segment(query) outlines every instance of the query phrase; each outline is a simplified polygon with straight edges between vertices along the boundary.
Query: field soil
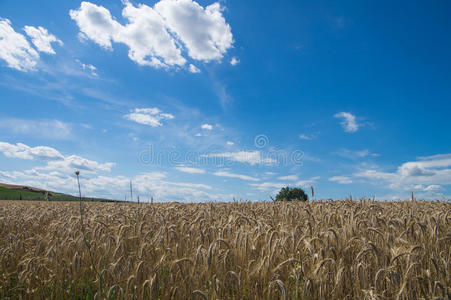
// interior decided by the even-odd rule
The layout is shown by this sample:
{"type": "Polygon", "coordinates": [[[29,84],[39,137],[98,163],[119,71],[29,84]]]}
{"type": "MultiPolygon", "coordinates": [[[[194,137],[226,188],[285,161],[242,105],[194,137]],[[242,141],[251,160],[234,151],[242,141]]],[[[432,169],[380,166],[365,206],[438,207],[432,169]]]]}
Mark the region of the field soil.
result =
{"type": "Polygon", "coordinates": [[[0,299],[397,299],[451,299],[451,203],[439,202],[364,202],[346,201],[303,203],[210,203],[192,204],[170,203],[162,204],[84,203],[81,209],[78,202],[0,201],[0,299]]]}

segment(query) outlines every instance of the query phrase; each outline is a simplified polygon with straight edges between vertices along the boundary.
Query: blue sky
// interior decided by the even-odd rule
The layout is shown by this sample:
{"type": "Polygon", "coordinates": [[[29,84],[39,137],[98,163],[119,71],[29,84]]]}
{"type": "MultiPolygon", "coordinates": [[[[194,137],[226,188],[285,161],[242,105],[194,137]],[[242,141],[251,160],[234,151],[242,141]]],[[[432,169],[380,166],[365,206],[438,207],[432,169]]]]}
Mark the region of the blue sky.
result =
{"type": "Polygon", "coordinates": [[[379,199],[407,199],[412,190],[419,199],[449,199],[451,194],[451,126],[449,121],[451,92],[451,4],[445,0],[432,3],[421,1],[339,1],[230,1],[162,0],[158,1],[42,1],[36,2],[2,1],[0,8],[0,182],[24,184],[75,194],[76,190],[74,171],[80,168],[84,195],[123,199],[128,193],[129,180],[133,180],[135,192],[145,200],[152,196],[158,201],[229,201],[233,199],[267,200],[285,185],[315,188],[315,198],[375,197],[379,199]]]}

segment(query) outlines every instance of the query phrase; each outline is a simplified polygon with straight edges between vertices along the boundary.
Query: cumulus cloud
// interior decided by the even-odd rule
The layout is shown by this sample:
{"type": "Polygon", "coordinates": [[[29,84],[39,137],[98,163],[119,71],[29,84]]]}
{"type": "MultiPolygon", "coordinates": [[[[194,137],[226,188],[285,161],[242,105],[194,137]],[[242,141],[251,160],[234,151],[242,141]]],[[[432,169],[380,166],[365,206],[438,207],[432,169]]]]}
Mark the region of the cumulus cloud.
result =
{"type": "Polygon", "coordinates": [[[7,62],[8,67],[16,69],[20,71],[27,71],[34,70],[39,60],[39,55],[37,51],[30,46],[24,35],[16,32],[11,25],[10,19],[0,19],[0,58],[7,62]]]}
{"type": "Polygon", "coordinates": [[[4,142],[0,142],[0,152],[4,154],[6,157],[13,158],[17,158],[27,160],[38,160],[48,162],[45,166],[36,168],[35,170],[42,170],[63,172],[70,173],[76,170],[84,170],[88,172],[110,171],[115,164],[113,163],[100,163],[75,155],[65,156],[55,149],[47,146],[41,146],[31,147],[22,143],[12,144],[4,142]]]}
{"type": "Polygon", "coordinates": [[[270,158],[265,158],[260,151],[238,151],[236,152],[214,153],[210,154],[202,155],[202,157],[212,158],[216,158],[244,163],[247,163],[251,165],[260,164],[269,164],[276,163],[276,161],[270,158]]]}
{"type": "Polygon", "coordinates": [[[351,184],[353,182],[351,178],[346,176],[333,176],[328,179],[329,181],[336,182],[340,184],[351,184]]]}
{"type": "Polygon", "coordinates": [[[30,147],[22,143],[12,144],[4,142],[0,142],[0,151],[6,156],[10,158],[16,158],[28,160],[42,160],[46,161],[57,160],[63,160],[64,156],[59,152],[55,149],[50,147],[44,146],[30,147]]]}
{"type": "Polygon", "coordinates": [[[174,169],[177,169],[179,171],[192,174],[204,174],[205,172],[205,170],[197,168],[188,167],[184,166],[179,166],[174,169]]]}
{"type": "Polygon", "coordinates": [[[166,113],[162,113],[159,108],[136,108],[130,113],[124,116],[124,118],[135,122],[140,124],[147,125],[153,127],[159,127],[163,125],[161,121],[166,120],[174,119],[174,115],[166,113]]]}
{"type": "Polygon", "coordinates": [[[233,38],[230,25],[227,24],[222,14],[222,8],[218,2],[212,4],[204,8],[194,1],[190,0],[162,0],[155,5],[155,8],[160,14],[164,20],[166,25],[184,44],[188,51],[189,56],[197,60],[203,60],[207,61],[212,60],[221,59],[226,51],[232,46],[233,38]]]}
{"type": "MultiPolygon", "coordinates": [[[[140,65],[145,65],[157,68],[179,66],[185,65],[187,60],[182,54],[186,52],[190,58],[201,61],[220,60],[234,42],[230,27],[226,22],[222,14],[222,9],[219,3],[215,3],[204,8],[196,2],[191,0],[161,0],[152,7],[142,4],[135,6],[130,1],[124,1],[125,6],[121,15],[129,22],[123,26],[113,18],[109,10],[103,7],[87,2],[82,2],[78,9],[70,11],[70,16],[77,24],[80,30],[81,38],[90,39],[105,49],[112,50],[112,42],[123,43],[129,47],[129,58],[140,65]]],[[[199,70],[194,65],[190,65],[189,71],[199,70]]]]}
{"type": "Polygon", "coordinates": [[[209,130],[209,131],[213,129],[213,126],[209,124],[203,124],[202,123],[201,128],[205,130],[209,130]]]}
{"type": "Polygon", "coordinates": [[[213,175],[223,177],[233,178],[237,178],[242,180],[251,181],[259,181],[259,179],[257,178],[245,175],[232,173],[227,171],[216,171],[218,172],[214,172],[213,175]]]}
{"type": "Polygon", "coordinates": [[[8,67],[21,71],[30,71],[35,70],[39,61],[40,57],[38,52],[43,52],[49,54],[55,54],[51,44],[55,42],[62,46],[63,45],[62,41],[57,38],[52,34],[50,34],[46,28],[42,27],[25,26],[24,30],[31,40],[31,41],[38,51],[33,48],[24,35],[15,31],[11,24],[10,20],[0,18],[0,58],[7,62],[8,67]]]}
{"type": "Polygon", "coordinates": [[[227,141],[226,144],[226,145],[231,146],[235,145],[233,144],[235,143],[231,141],[227,141]]]}
{"type": "Polygon", "coordinates": [[[36,28],[32,26],[24,26],[24,30],[29,37],[31,38],[32,42],[39,52],[44,52],[50,54],[56,54],[51,44],[55,42],[61,46],[63,45],[63,42],[57,38],[52,34],[49,33],[48,30],[40,26],[36,28]]]}
{"type": "MultiPolygon", "coordinates": [[[[161,172],[152,172],[139,174],[130,178],[119,175],[113,176],[95,175],[81,171],[80,181],[82,188],[83,196],[92,196],[123,200],[125,195],[129,195],[129,188],[130,180],[133,180],[134,193],[137,197],[139,195],[142,201],[146,201],[153,197],[155,201],[188,201],[192,202],[225,200],[232,199],[233,195],[229,194],[213,194],[209,192],[213,188],[209,185],[186,182],[176,182],[168,180],[166,174],[161,172]]],[[[0,171],[0,178],[2,182],[16,183],[43,188],[44,189],[72,194],[76,194],[77,188],[72,172],[68,173],[53,171],[46,171],[33,169],[31,170],[8,172],[4,171],[0,171]]]]}
{"type": "Polygon", "coordinates": [[[348,112],[340,112],[334,115],[335,118],[340,118],[343,120],[340,123],[346,133],[347,132],[352,133],[358,131],[359,127],[359,125],[356,120],[356,116],[348,112]]]}
{"type": "Polygon", "coordinates": [[[363,178],[367,179],[376,184],[381,183],[388,184],[389,188],[397,190],[408,190],[417,189],[414,187],[427,186],[424,190],[429,187],[428,191],[432,191],[441,185],[451,185],[451,154],[442,154],[437,155],[424,157],[420,157],[417,161],[407,162],[398,167],[396,171],[392,172],[383,171],[372,169],[363,170],[354,174],[355,177],[363,178]]]}
{"type": "Polygon", "coordinates": [[[72,155],[65,157],[61,160],[53,161],[48,162],[46,167],[39,167],[35,169],[40,170],[46,170],[62,172],[69,173],[73,172],[75,170],[85,171],[95,173],[105,171],[109,172],[115,165],[115,163],[108,162],[106,163],[101,163],[94,161],[75,155],[72,155]]]}

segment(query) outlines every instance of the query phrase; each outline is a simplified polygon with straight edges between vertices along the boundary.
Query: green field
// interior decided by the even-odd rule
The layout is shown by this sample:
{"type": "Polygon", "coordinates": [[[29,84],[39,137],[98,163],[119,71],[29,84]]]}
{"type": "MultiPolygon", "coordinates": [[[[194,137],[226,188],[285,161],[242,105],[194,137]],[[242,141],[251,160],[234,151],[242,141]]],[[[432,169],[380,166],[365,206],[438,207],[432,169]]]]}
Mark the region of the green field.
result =
{"type": "MultiPolygon", "coordinates": [[[[46,200],[46,196],[43,192],[38,192],[19,190],[11,189],[3,187],[0,187],[0,200],[25,200],[38,201],[42,201],[46,200]]],[[[49,192],[48,197],[48,201],[77,201],[80,199],[74,196],[60,193],[49,192]]],[[[88,198],[84,197],[83,199],[84,201],[101,202],[113,202],[114,200],[105,199],[99,198],[88,198]]]]}

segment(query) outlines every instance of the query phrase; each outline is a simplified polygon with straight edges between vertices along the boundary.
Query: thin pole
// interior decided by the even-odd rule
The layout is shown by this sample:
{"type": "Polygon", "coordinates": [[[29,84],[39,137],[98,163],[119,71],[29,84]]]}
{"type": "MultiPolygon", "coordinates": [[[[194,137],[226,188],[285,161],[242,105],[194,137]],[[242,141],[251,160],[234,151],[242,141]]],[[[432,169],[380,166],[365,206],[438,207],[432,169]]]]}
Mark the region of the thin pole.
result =
{"type": "Polygon", "coordinates": [[[82,203],[81,189],[80,185],[79,176],[80,172],[78,171],[75,172],[75,173],[77,177],[78,188],[79,192],[80,206],[81,220],[83,216],[82,217],[82,213],[83,210],[82,203]]]}
{"type": "Polygon", "coordinates": [[[130,188],[131,200],[129,200],[133,202],[133,197],[132,186],[132,182],[130,179],[130,188]]]}

